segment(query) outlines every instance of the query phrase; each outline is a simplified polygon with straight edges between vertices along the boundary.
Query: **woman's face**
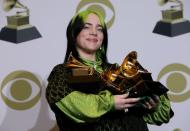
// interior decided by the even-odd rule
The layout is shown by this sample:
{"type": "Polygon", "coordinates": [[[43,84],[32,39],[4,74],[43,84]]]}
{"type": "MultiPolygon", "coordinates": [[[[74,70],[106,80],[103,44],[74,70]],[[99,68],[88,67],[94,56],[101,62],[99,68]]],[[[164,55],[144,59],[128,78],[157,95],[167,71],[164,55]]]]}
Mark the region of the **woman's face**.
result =
{"type": "Polygon", "coordinates": [[[104,37],[102,29],[103,29],[103,28],[100,23],[99,17],[96,15],[92,13],[90,14],[89,14],[87,18],[84,26],[80,33],[78,35],[76,39],[77,41],[76,47],[78,52],[84,53],[93,54],[101,47],[102,43],[104,37]]]}

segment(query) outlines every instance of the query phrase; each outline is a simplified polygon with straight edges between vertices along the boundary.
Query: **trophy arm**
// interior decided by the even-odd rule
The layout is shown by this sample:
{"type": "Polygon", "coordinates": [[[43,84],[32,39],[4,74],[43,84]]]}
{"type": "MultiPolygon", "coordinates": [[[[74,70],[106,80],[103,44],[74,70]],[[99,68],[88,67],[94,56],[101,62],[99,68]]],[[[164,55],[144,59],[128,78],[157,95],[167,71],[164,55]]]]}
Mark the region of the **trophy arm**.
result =
{"type": "Polygon", "coordinates": [[[23,16],[29,16],[30,15],[29,8],[25,6],[21,7],[26,10],[24,11],[17,11],[16,14],[18,16],[22,15],[23,16]]]}
{"type": "Polygon", "coordinates": [[[171,9],[178,8],[179,6],[180,10],[183,10],[183,4],[181,0],[158,0],[158,4],[161,6],[162,6],[169,2],[173,3],[177,3],[178,5],[171,6],[171,9]]]}
{"type": "Polygon", "coordinates": [[[173,2],[180,4],[176,6],[171,6],[171,8],[174,8],[179,7],[181,11],[182,10],[183,12],[183,5],[182,1],[178,0],[172,0],[170,1],[175,1],[173,2]]]}
{"type": "MultiPolygon", "coordinates": [[[[178,5],[174,5],[170,7],[173,8],[171,9],[178,8],[179,6],[180,10],[183,10],[183,4],[181,0],[168,0],[168,2],[175,3],[179,4],[178,5]]],[[[166,1],[166,3],[167,3],[167,2],[166,1]]]]}

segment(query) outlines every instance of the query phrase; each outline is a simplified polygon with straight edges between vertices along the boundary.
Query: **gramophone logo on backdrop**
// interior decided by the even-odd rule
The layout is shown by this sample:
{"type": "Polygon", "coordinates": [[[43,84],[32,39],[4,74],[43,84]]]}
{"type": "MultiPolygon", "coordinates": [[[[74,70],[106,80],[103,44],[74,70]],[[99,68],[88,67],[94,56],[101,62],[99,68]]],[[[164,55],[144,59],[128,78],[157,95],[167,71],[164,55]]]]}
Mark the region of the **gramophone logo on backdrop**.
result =
{"type": "Polygon", "coordinates": [[[29,24],[29,9],[18,1],[19,0],[4,0],[3,3],[3,7],[4,11],[8,12],[14,8],[19,8],[23,10],[23,11],[18,12],[17,10],[16,15],[11,16],[7,16],[7,25],[1,29],[0,35],[0,39],[6,41],[12,42],[15,43],[19,43],[27,41],[41,37],[41,35],[36,28],[36,27],[29,24]]]}
{"type": "Polygon", "coordinates": [[[172,37],[184,34],[190,32],[190,22],[187,20],[183,18],[183,3],[179,0],[159,0],[159,5],[162,6],[169,2],[177,4],[172,6],[171,5],[170,9],[164,10],[162,12],[162,20],[158,21],[153,31],[153,33],[157,33],[158,34],[167,36],[172,37]]]}
{"type": "Polygon", "coordinates": [[[106,22],[106,24],[108,29],[113,25],[115,18],[115,12],[114,8],[112,4],[109,0],[81,0],[81,1],[78,5],[76,9],[76,13],[77,13],[83,9],[87,9],[85,8],[92,10],[94,10],[100,12],[104,18],[106,22]],[[112,15],[110,18],[110,14],[112,15]],[[110,11],[110,8],[112,10],[110,11]],[[111,12],[112,12],[113,13],[109,13],[111,12]]]}

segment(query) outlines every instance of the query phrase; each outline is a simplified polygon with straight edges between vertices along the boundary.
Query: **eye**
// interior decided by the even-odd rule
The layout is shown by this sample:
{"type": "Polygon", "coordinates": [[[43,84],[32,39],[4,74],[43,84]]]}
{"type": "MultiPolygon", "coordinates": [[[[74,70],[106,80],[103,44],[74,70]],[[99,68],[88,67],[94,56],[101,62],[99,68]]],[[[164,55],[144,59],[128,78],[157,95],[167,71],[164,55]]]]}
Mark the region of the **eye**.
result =
{"type": "Polygon", "coordinates": [[[113,24],[115,19],[115,11],[113,6],[111,2],[107,0],[97,1],[89,1],[87,2],[86,0],[82,0],[78,5],[76,9],[76,13],[78,13],[80,11],[87,9],[89,9],[97,11],[101,13],[105,19],[108,30],[113,24]]]}
{"type": "Polygon", "coordinates": [[[90,27],[88,25],[84,25],[83,29],[89,29],[90,27]]]}
{"type": "Polygon", "coordinates": [[[25,71],[16,71],[11,73],[7,76],[6,76],[2,82],[1,89],[1,95],[4,102],[11,108],[17,110],[23,110],[28,109],[32,107],[39,101],[41,94],[41,86],[40,82],[37,77],[33,74],[29,72],[25,71]]]}
{"type": "Polygon", "coordinates": [[[177,63],[173,64],[171,64],[163,68],[160,72],[158,76],[158,81],[162,80],[160,81],[164,82],[165,80],[166,85],[169,89],[168,96],[169,97],[171,101],[176,102],[181,102],[186,100],[190,98],[190,90],[187,86],[190,80],[189,79],[190,71],[189,67],[188,67],[185,65],[177,63]]]}
{"type": "Polygon", "coordinates": [[[98,27],[97,30],[101,32],[103,32],[103,28],[102,27],[98,27]]]}

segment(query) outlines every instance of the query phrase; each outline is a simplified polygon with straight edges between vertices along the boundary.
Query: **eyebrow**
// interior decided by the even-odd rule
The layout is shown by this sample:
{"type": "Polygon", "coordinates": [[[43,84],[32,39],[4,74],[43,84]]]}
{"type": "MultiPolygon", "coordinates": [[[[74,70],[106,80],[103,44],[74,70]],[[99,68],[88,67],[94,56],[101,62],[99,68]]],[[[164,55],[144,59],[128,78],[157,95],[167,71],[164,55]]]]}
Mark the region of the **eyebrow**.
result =
{"type": "MultiPolygon", "coordinates": [[[[89,25],[92,26],[94,24],[90,23],[86,22],[88,23],[85,23],[85,25],[89,25]]],[[[99,24],[98,25],[97,27],[99,27],[103,28],[103,26],[99,24]]]]}

